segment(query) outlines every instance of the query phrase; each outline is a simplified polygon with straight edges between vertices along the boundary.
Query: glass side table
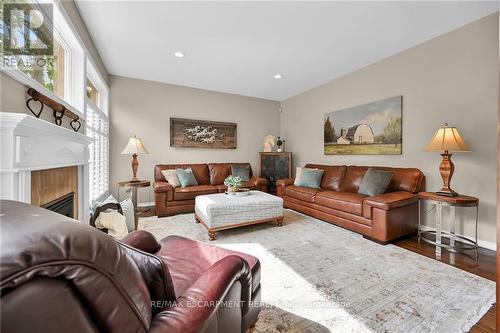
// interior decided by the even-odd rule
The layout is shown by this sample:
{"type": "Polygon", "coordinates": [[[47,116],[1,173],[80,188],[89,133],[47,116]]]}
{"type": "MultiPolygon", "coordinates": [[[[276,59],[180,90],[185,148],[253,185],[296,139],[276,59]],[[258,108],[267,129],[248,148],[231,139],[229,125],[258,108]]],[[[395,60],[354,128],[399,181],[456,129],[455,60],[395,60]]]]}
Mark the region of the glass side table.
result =
{"type": "Polygon", "coordinates": [[[418,239],[436,246],[436,256],[441,257],[441,248],[457,254],[461,250],[475,250],[475,257],[477,262],[478,254],[477,235],[478,217],[479,199],[474,197],[462,195],[451,197],[439,195],[433,192],[422,192],[418,193],[419,201],[418,239]],[[456,235],[456,207],[471,207],[475,208],[475,239],[468,238],[460,235],[456,235]],[[421,219],[421,213],[422,201],[428,202],[435,205],[436,213],[436,230],[422,230],[421,219]],[[442,231],[443,213],[443,207],[449,207],[449,214],[451,226],[449,231],[442,231]],[[444,237],[449,240],[449,245],[441,243],[444,237]],[[460,247],[456,247],[456,242],[462,243],[460,247]],[[435,241],[431,238],[435,235],[435,241]]]}
{"type": "Polygon", "coordinates": [[[123,187],[131,190],[131,198],[134,208],[134,215],[135,229],[137,229],[138,219],[141,216],[139,215],[145,212],[145,211],[138,208],[137,205],[137,190],[138,188],[142,188],[149,187],[150,185],[150,181],[145,180],[141,180],[139,181],[123,181],[118,183],[119,187],[123,187]]]}

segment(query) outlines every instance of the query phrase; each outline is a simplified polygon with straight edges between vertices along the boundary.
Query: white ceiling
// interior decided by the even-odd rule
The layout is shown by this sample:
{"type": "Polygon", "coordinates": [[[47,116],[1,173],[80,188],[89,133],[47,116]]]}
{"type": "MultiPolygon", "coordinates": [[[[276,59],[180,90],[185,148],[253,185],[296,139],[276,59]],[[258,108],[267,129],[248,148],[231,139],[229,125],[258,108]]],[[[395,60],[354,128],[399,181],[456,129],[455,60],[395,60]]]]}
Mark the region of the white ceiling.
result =
{"type": "Polygon", "coordinates": [[[276,100],[282,100],[322,84],[499,10],[497,1],[453,2],[216,2],[178,2],[112,1],[100,2],[79,0],[77,5],[110,74],[276,100]],[[174,51],[183,51],[186,56],[180,59],[173,56],[174,51]],[[280,72],[284,78],[278,81],[272,77],[280,72]]]}

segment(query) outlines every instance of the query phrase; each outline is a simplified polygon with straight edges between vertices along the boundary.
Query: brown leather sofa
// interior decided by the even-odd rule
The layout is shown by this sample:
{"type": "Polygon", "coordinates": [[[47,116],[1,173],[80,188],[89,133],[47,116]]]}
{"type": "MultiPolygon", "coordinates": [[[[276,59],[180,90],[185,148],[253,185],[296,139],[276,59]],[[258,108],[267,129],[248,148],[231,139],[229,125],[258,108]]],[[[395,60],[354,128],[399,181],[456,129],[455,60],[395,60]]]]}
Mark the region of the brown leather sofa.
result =
{"type": "Polygon", "coordinates": [[[418,198],[417,193],[423,189],[425,181],[424,175],[420,170],[413,168],[374,167],[377,169],[386,170],[393,172],[393,176],[385,194],[369,197],[358,193],[360,184],[369,166],[334,166],[311,164],[307,164],[306,168],[315,168],[324,170],[320,189],[316,189],[294,186],[294,179],[282,179],[277,181],[277,194],[284,199],[284,206],[359,233],[373,240],[384,243],[415,233],[418,227],[418,198]]]}
{"type": "MultiPolygon", "coordinates": [[[[155,194],[155,204],[156,214],[161,217],[181,213],[194,212],[194,200],[196,196],[206,194],[223,193],[226,189],[224,181],[231,173],[231,165],[251,165],[248,163],[209,163],[207,164],[164,164],[156,165],[154,171],[154,176],[155,180],[153,186],[155,194]],[[191,168],[196,179],[199,185],[185,188],[173,188],[165,179],[161,171],[168,169],[175,169],[177,168],[191,168]]],[[[253,176],[252,171],[250,166],[250,180],[244,184],[244,187],[267,192],[268,185],[268,181],[263,178],[253,176]]]]}
{"type": "Polygon", "coordinates": [[[2,332],[118,332],[183,332],[245,332],[256,321],[260,308],[260,265],[258,259],[252,256],[196,242],[182,237],[172,236],[158,241],[150,234],[144,231],[133,232],[121,241],[116,241],[97,229],[41,208],[13,201],[0,201],[1,224],[0,247],[0,311],[2,332]]]}

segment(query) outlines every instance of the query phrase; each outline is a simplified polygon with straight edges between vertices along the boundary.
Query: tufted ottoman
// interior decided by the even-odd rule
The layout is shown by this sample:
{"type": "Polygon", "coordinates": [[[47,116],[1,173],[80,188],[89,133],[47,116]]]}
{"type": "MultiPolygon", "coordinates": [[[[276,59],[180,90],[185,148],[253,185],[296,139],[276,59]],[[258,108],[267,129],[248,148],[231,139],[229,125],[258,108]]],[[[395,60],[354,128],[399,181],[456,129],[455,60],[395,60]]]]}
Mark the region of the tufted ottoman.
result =
{"type": "Polygon", "coordinates": [[[255,224],[271,222],[276,222],[278,226],[282,226],[283,216],[283,199],[273,195],[259,191],[250,191],[248,196],[238,197],[224,194],[224,193],[204,195],[197,196],[195,200],[195,216],[196,222],[201,223],[208,231],[209,240],[215,240],[217,231],[245,226],[255,224]]]}

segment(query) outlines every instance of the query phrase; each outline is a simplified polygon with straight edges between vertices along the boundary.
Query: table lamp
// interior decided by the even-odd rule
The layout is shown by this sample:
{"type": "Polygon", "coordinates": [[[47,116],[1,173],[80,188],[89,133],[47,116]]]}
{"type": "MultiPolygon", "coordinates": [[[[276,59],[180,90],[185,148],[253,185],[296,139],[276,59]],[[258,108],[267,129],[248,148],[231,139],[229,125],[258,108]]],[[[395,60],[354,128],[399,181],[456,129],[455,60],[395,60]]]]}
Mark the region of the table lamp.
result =
{"type": "Polygon", "coordinates": [[[456,127],[449,127],[446,122],[443,127],[438,129],[431,140],[426,147],[426,151],[443,151],[442,155],[442,160],[439,169],[443,182],[443,188],[435,193],[445,196],[458,196],[458,193],[451,189],[450,185],[454,170],[454,165],[451,159],[452,154],[449,151],[463,152],[470,151],[468,146],[461,137],[456,127]]]}
{"type": "Polygon", "coordinates": [[[134,134],[134,137],[130,138],[130,139],[127,145],[124,149],[121,154],[132,154],[132,166],[133,176],[131,180],[129,181],[133,182],[137,182],[141,181],[137,178],[137,171],[139,163],[138,164],[137,154],[147,154],[149,153],[145,147],[144,146],[140,138],[137,138],[134,134]]]}

